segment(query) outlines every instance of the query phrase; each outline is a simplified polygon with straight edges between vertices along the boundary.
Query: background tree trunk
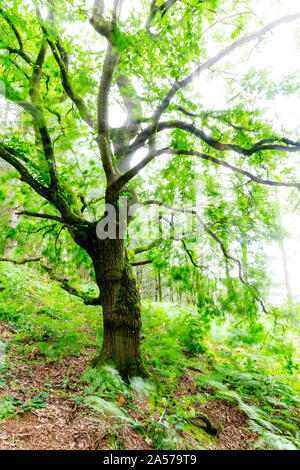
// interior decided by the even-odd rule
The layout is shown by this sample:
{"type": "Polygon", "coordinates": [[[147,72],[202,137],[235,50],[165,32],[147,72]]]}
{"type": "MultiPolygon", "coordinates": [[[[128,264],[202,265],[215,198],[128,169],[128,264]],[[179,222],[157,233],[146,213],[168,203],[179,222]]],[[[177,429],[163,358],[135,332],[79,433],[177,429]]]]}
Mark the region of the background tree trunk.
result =
{"type": "Polygon", "coordinates": [[[163,297],[162,294],[162,288],[161,273],[159,269],[158,272],[157,276],[158,284],[158,294],[159,302],[162,302],[163,297]]]}
{"type": "Polygon", "coordinates": [[[286,290],[286,296],[288,304],[293,302],[293,298],[291,290],[290,280],[289,275],[287,258],[285,249],[284,240],[285,239],[279,239],[278,242],[279,248],[281,252],[282,258],[283,271],[286,290]]]}

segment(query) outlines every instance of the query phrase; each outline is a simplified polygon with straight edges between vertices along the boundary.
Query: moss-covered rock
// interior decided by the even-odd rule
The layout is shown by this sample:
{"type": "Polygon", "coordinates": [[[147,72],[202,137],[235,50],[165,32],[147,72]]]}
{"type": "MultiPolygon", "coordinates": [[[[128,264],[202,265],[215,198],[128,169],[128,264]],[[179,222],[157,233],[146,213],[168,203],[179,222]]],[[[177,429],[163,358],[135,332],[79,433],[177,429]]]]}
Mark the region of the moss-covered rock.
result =
{"type": "Polygon", "coordinates": [[[186,433],[192,438],[197,441],[199,447],[197,448],[202,449],[210,449],[215,448],[216,444],[216,442],[215,437],[213,437],[209,434],[202,428],[189,422],[186,429],[186,433]]]}
{"type": "Polygon", "coordinates": [[[217,428],[206,415],[202,413],[198,413],[195,417],[191,417],[189,418],[189,422],[193,425],[204,430],[207,433],[213,436],[218,436],[219,432],[218,426],[217,428]]]}

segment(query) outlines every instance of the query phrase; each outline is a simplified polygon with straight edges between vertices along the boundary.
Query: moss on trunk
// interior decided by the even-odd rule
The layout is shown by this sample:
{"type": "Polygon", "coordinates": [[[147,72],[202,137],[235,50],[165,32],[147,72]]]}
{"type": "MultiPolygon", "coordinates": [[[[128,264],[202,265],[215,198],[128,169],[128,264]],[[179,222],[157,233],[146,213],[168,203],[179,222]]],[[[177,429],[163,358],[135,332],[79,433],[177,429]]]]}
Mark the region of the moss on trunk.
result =
{"type": "Polygon", "coordinates": [[[100,299],[103,311],[103,340],[102,349],[99,357],[93,360],[92,365],[99,368],[105,364],[111,364],[117,369],[122,377],[126,380],[134,376],[140,376],[144,377],[148,375],[144,366],[141,354],[140,346],[141,314],[141,307],[140,296],[132,269],[120,240],[105,240],[106,250],[101,252],[101,257],[94,263],[98,285],[100,290],[100,299]]]}

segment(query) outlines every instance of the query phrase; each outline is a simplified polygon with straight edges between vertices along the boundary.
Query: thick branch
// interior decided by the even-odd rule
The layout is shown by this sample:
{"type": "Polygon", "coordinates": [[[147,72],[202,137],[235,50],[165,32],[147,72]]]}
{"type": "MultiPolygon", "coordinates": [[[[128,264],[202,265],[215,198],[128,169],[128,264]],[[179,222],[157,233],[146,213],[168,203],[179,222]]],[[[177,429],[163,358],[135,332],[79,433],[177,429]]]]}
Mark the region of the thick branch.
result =
{"type": "Polygon", "coordinates": [[[179,155],[192,155],[197,156],[205,160],[210,161],[215,164],[222,166],[236,173],[246,176],[251,180],[259,184],[278,187],[291,187],[300,190],[300,183],[294,183],[275,181],[262,178],[258,176],[253,175],[253,174],[246,170],[241,169],[215,157],[208,155],[195,151],[177,149],[170,152],[179,155]]]}
{"type": "Polygon", "coordinates": [[[204,160],[210,161],[215,164],[222,166],[232,171],[246,176],[256,183],[266,185],[280,187],[293,187],[300,190],[300,183],[292,183],[268,180],[254,175],[247,170],[243,170],[213,156],[208,155],[192,150],[178,149],[174,149],[167,147],[166,148],[160,149],[154,152],[149,152],[146,157],[131,169],[118,178],[112,185],[112,191],[118,191],[125,185],[142,169],[149,163],[158,156],[164,154],[186,155],[197,156],[204,160]]]}
{"type": "Polygon", "coordinates": [[[64,224],[64,220],[61,217],[52,215],[50,214],[38,213],[27,211],[20,211],[22,212],[18,212],[17,215],[24,215],[32,217],[45,219],[54,220],[64,224]]]}
{"type": "Polygon", "coordinates": [[[24,61],[30,65],[32,65],[32,61],[31,59],[26,52],[25,52],[22,38],[20,33],[10,18],[5,11],[1,8],[0,9],[0,14],[5,20],[8,24],[12,30],[18,42],[19,46],[19,48],[14,48],[10,46],[7,46],[7,50],[12,53],[15,53],[22,57],[24,61]]]}
{"type": "Polygon", "coordinates": [[[109,41],[112,41],[112,34],[115,26],[117,22],[117,14],[123,0],[114,0],[113,4],[112,13],[112,17],[110,21],[105,17],[105,13],[104,0],[94,0],[94,4],[93,8],[92,17],[90,20],[91,24],[98,33],[104,37],[109,41]]]}
{"type": "Polygon", "coordinates": [[[56,165],[53,146],[46,122],[42,101],[39,90],[43,66],[46,57],[47,45],[45,41],[43,41],[40,48],[35,62],[33,68],[30,84],[29,95],[30,93],[31,102],[37,111],[35,114],[34,126],[36,126],[38,130],[49,171],[52,187],[58,187],[58,178],[56,169],[56,165]]]}
{"type": "Polygon", "coordinates": [[[152,249],[159,245],[159,244],[163,242],[163,240],[164,239],[160,238],[153,241],[147,245],[142,246],[138,247],[137,247],[132,250],[134,254],[139,254],[152,249]]]}
{"type": "Polygon", "coordinates": [[[41,106],[38,88],[42,64],[39,63],[45,53],[44,49],[41,49],[42,55],[39,54],[37,61],[34,66],[33,74],[31,80],[30,94],[32,103],[25,102],[21,101],[17,93],[7,84],[5,90],[0,87],[0,93],[7,99],[13,102],[29,113],[32,117],[34,126],[38,129],[40,135],[45,157],[49,170],[52,185],[57,186],[57,177],[54,153],[51,138],[46,123],[43,107],[41,106]]]}
{"type": "Polygon", "coordinates": [[[56,272],[52,267],[48,265],[43,261],[41,261],[40,265],[48,274],[50,279],[59,282],[62,289],[63,289],[70,294],[80,298],[83,300],[87,299],[87,295],[74,287],[70,285],[68,278],[63,275],[56,272]]]}
{"type": "Polygon", "coordinates": [[[63,218],[58,221],[70,226],[77,226],[81,227],[89,225],[89,222],[73,213],[64,197],[55,189],[46,187],[40,184],[30,173],[17,157],[14,155],[15,151],[10,149],[6,146],[3,146],[0,142],[0,158],[1,158],[15,168],[21,176],[21,181],[23,181],[31,187],[35,192],[54,205],[58,211],[62,214],[63,218]]]}
{"type": "Polygon", "coordinates": [[[83,302],[88,305],[99,305],[99,299],[90,299],[85,293],[80,291],[74,287],[69,284],[68,278],[63,275],[56,272],[51,266],[47,265],[42,257],[34,257],[24,258],[19,260],[11,258],[4,257],[0,257],[0,262],[8,262],[17,265],[23,265],[27,263],[36,262],[40,262],[40,266],[48,273],[50,279],[60,283],[61,288],[68,292],[70,294],[80,298],[85,301],[83,302]]]}
{"type": "Polygon", "coordinates": [[[141,261],[136,261],[131,263],[132,266],[141,266],[153,263],[153,260],[149,259],[141,261]]]}
{"type": "Polygon", "coordinates": [[[106,175],[107,181],[110,182],[114,179],[115,171],[113,164],[110,146],[110,138],[108,118],[109,94],[115,69],[119,58],[119,53],[115,50],[114,52],[112,44],[108,42],[101,78],[99,90],[97,114],[98,116],[98,133],[97,140],[99,147],[104,170],[106,175]]]}
{"type": "Polygon", "coordinates": [[[21,176],[21,180],[25,182],[33,189],[44,198],[48,199],[48,189],[44,186],[39,183],[29,172],[26,168],[14,155],[14,151],[9,149],[5,146],[0,143],[0,158],[1,158],[15,168],[21,176]]]}
{"type": "Polygon", "coordinates": [[[177,120],[173,121],[160,122],[155,130],[152,125],[142,131],[137,137],[128,150],[128,154],[131,154],[143,146],[148,139],[155,133],[170,129],[180,129],[193,135],[199,138],[211,147],[219,151],[228,151],[230,150],[246,156],[250,156],[259,151],[274,150],[285,152],[295,152],[300,150],[300,142],[291,140],[284,137],[273,137],[261,140],[253,145],[249,149],[232,143],[223,143],[209,136],[203,131],[199,129],[192,123],[188,123],[177,120]],[[274,144],[274,142],[281,142],[286,145],[274,144]]]}
{"type": "Polygon", "coordinates": [[[23,265],[27,263],[33,262],[37,262],[41,260],[41,258],[40,257],[36,257],[24,258],[19,260],[10,258],[2,257],[0,257],[0,262],[8,262],[17,265],[23,265]]]}
{"type": "MultiPolygon", "coordinates": [[[[78,94],[74,92],[70,79],[68,71],[68,57],[66,52],[62,45],[58,35],[55,43],[51,38],[51,35],[50,35],[42,18],[39,9],[37,9],[37,13],[40,24],[44,34],[51,49],[53,55],[58,65],[60,71],[61,81],[63,87],[66,93],[77,108],[82,119],[93,129],[95,129],[95,123],[89,112],[88,108],[82,98],[78,94]]],[[[52,9],[51,14],[53,18],[54,13],[52,9]]]]}
{"type": "Polygon", "coordinates": [[[96,31],[101,35],[108,39],[110,39],[111,34],[113,30],[113,27],[111,22],[107,20],[104,16],[104,0],[95,0],[92,15],[90,22],[96,31]]]}
{"type": "Polygon", "coordinates": [[[243,45],[260,38],[269,31],[282,24],[294,21],[300,18],[300,12],[293,14],[284,16],[274,21],[255,32],[239,39],[223,49],[216,55],[197,67],[191,74],[181,81],[176,81],[168,92],[160,106],[156,110],[153,116],[153,125],[155,128],[162,114],[166,109],[175,95],[180,89],[185,88],[189,84],[203,72],[239,48],[243,45]]]}

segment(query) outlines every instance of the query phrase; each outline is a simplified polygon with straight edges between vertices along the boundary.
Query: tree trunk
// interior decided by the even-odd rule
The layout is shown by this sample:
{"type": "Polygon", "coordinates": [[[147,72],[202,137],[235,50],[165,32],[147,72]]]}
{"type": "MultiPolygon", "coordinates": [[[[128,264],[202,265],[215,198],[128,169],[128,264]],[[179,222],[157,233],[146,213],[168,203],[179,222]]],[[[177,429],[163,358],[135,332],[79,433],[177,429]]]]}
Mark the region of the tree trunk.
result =
{"type": "Polygon", "coordinates": [[[162,289],[161,274],[159,269],[158,272],[157,278],[158,282],[158,294],[159,302],[162,302],[162,289]]]}
{"type": "Polygon", "coordinates": [[[285,248],[284,241],[285,240],[281,239],[277,241],[281,252],[282,258],[283,270],[285,283],[287,299],[287,302],[291,304],[293,301],[293,297],[292,295],[290,282],[289,275],[288,266],[285,248]]]}
{"type": "Polygon", "coordinates": [[[100,301],[103,313],[103,342],[100,356],[93,361],[92,365],[96,367],[102,366],[105,364],[110,364],[114,366],[125,380],[134,376],[148,376],[141,357],[140,344],[141,314],[141,309],[140,296],[132,269],[124,249],[123,240],[115,240],[107,239],[99,242],[98,256],[93,259],[97,282],[100,292],[100,301]]]}
{"type": "Polygon", "coordinates": [[[170,285],[170,302],[174,303],[174,293],[172,283],[170,285]]]}

